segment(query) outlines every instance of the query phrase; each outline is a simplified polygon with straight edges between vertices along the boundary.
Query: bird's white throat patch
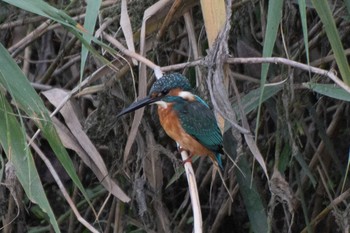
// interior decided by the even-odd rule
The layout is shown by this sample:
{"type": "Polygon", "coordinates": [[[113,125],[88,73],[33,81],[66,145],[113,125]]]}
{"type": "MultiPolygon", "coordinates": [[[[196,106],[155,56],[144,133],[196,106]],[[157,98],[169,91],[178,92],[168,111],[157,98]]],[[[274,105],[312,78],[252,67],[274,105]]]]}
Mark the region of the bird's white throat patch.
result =
{"type": "Polygon", "coordinates": [[[156,104],[160,107],[166,109],[168,107],[168,103],[164,101],[160,100],[161,101],[156,101],[155,104],[156,104]]]}
{"type": "Polygon", "coordinates": [[[178,96],[183,98],[184,99],[185,99],[189,101],[193,101],[195,100],[195,96],[190,92],[186,91],[180,91],[178,94],[178,96]]]}

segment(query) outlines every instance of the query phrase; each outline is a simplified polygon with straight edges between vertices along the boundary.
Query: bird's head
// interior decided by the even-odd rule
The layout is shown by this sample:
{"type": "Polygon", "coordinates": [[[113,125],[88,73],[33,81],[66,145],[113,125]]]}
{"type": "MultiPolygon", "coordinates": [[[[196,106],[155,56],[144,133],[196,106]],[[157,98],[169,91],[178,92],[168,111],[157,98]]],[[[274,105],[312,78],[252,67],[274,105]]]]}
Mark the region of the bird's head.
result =
{"type": "Polygon", "coordinates": [[[190,83],[187,78],[182,75],[178,73],[173,73],[171,74],[165,75],[158,79],[152,86],[148,96],[132,104],[119,113],[117,116],[118,117],[136,110],[147,105],[155,103],[161,106],[166,107],[167,103],[172,101],[171,96],[179,96],[185,99],[190,99],[195,97],[190,93],[191,89],[190,83]]]}

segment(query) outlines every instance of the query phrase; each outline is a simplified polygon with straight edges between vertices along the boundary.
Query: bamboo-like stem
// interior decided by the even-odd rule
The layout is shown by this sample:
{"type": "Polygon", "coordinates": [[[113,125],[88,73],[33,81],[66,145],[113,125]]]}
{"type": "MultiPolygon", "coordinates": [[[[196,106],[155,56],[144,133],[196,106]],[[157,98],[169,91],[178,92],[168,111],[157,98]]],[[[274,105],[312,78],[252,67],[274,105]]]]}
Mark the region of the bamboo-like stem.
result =
{"type": "MultiPolygon", "coordinates": [[[[231,64],[257,64],[266,63],[283,64],[288,66],[297,68],[302,70],[307,71],[324,76],[329,78],[333,81],[343,89],[349,93],[350,93],[350,87],[341,80],[336,74],[336,73],[330,70],[326,70],[298,62],[288,59],[280,57],[259,57],[237,58],[229,57],[226,59],[226,63],[231,64]]],[[[167,72],[175,70],[182,69],[186,67],[191,67],[201,65],[209,65],[205,63],[205,58],[189,62],[181,63],[173,65],[160,67],[163,72],[167,72]]]]}
{"type": "Polygon", "coordinates": [[[194,221],[194,227],[193,232],[195,233],[199,233],[203,232],[203,227],[201,209],[199,198],[197,185],[194,171],[191,162],[187,162],[189,157],[187,152],[182,150],[181,154],[182,160],[185,162],[184,165],[185,170],[188,183],[189,190],[192,208],[194,221]]]}
{"type": "Polygon", "coordinates": [[[295,61],[280,57],[266,57],[264,58],[228,58],[226,61],[229,63],[267,63],[284,64],[293,67],[312,72],[321,75],[325,76],[329,78],[335,82],[338,85],[345,90],[350,93],[350,87],[346,84],[339,78],[337,76],[334,71],[325,70],[305,64],[301,63],[295,61]]]}

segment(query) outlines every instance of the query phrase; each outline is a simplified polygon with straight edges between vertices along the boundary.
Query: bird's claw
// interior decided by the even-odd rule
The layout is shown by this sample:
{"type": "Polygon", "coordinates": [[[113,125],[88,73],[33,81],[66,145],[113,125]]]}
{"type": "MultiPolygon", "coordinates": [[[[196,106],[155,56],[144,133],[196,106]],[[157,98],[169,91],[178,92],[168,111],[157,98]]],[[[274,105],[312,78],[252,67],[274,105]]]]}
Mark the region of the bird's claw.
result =
{"type": "Polygon", "coordinates": [[[177,147],[177,148],[180,154],[184,151],[187,151],[185,149],[180,146],[177,147]]]}
{"type": "Polygon", "coordinates": [[[187,162],[192,163],[192,156],[189,156],[188,158],[182,161],[183,167],[187,162]]]}
{"type": "MultiPolygon", "coordinates": [[[[192,153],[191,155],[188,151],[189,156],[188,157],[188,158],[182,161],[182,165],[184,165],[188,162],[192,163],[192,153]]],[[[180,154],[184,151],[188,152],[187,151],[188,150],[186,150],[180,146],[178,146],[178,150],[180,154]]]]}

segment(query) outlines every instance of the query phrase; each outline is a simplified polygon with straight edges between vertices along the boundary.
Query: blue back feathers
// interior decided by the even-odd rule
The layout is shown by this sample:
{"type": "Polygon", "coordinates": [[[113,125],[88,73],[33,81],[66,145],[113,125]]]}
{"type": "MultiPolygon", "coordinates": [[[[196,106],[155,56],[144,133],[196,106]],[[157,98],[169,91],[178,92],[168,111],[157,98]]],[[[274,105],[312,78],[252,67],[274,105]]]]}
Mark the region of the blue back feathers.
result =
{"type": "Polygon", "coordinates": [[[178,96],[167,96],[163,98],[163,101],[176,103],[173,106],[173,108],[177,113],[181,124],[184,130],[195,139],[204,146],[210,150],[215,154],[217,161],[222,170],[222,165],[221,154],[223,154],[222,143],[223,143],[223,139],[215,117],[213,112],[209,108],[207,104],[199,96],[195,96],[196,101],[188,101],[178,96]]]}

